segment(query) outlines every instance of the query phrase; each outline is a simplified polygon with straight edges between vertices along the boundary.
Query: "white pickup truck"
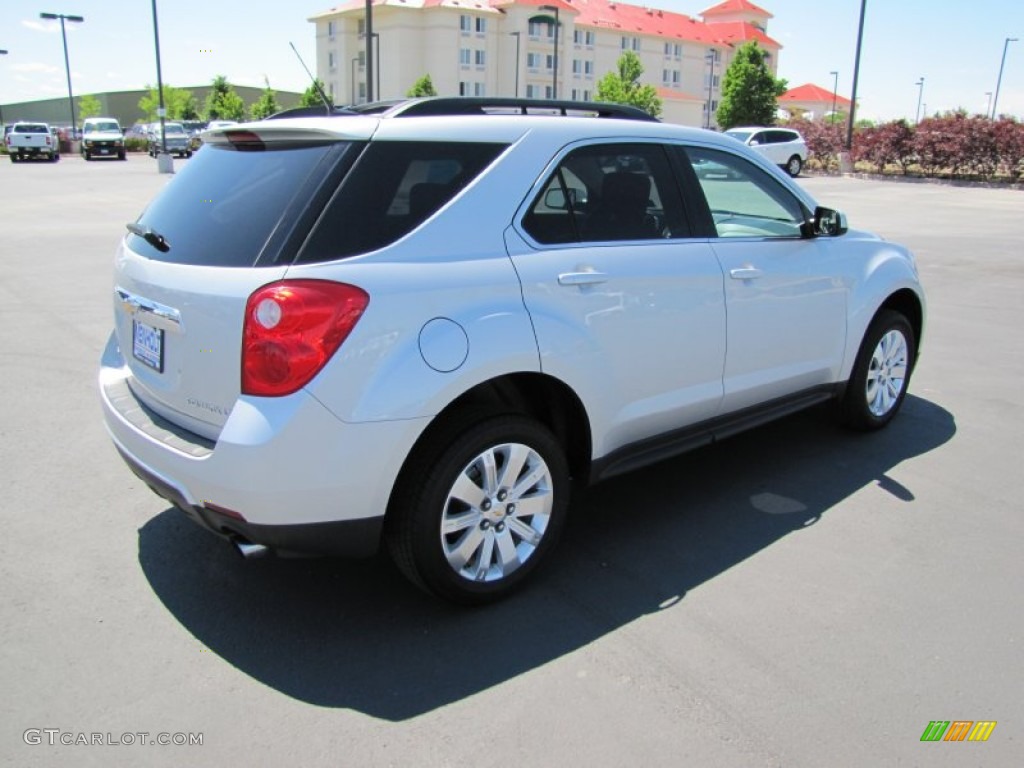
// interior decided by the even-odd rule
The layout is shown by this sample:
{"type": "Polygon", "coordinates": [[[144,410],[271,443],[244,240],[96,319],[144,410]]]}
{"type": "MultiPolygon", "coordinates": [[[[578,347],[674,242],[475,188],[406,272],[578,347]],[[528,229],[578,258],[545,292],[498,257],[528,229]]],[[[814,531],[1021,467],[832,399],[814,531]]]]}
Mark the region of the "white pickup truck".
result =
{"type": "Polygon", "coordinates": [[[5,137],[6,148],[12,162],[17,162],[22,160],[44,158],[52,162],[59,161],[59,141],[58,137],[48,124],[35,122],[18,122],[13,125],[5,137]]]}

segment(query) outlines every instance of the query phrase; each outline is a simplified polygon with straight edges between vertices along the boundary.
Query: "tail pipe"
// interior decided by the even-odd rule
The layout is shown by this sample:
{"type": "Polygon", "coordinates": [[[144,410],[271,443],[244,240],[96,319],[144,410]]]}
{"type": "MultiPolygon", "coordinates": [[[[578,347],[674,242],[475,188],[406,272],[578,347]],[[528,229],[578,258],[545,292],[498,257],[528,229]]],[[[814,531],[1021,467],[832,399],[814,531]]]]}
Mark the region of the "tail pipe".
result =
{"type": "Polygon", "coordinates": [[[243,559],[254,559],[264,557],[269,554],[269,549],[265,545],[253,543],[239,537],[232,537],[231,542],[235,549],[243,559]]]}

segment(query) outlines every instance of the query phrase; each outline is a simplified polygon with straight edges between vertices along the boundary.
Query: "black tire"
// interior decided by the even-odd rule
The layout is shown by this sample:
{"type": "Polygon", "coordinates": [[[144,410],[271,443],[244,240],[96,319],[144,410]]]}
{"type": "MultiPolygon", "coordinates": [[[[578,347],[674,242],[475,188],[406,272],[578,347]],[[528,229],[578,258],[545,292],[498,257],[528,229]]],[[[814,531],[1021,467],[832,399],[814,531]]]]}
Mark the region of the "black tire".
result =
{"type": "Polygon", "coordinates": [[[192,154],[191,150],[190,152],[186,152],[184,156],[186,159],[191,158],[192,154]]]}
{"type": "Polygon", "coordinates": [[[89,161],[93,159],[92,158],[88,152],[83,152],[82,155],[85,161],[89,161]]]}
{"type": "Polygon", "coordinates": [[[916,356],[916,341],[912,327],[904,315],[893,310],[881,310],[872,321],[864,337],[841,403],[842,418],[847,425],[858,430],[869,431],[880,429],[888,424],[900,409],[905,398],[916,356]]]}
{"type": "Polygon", "coordinates": [[[12,163],[14,163],[18,162],[18,157],[16,153],[11,153],[10,155],[10,159],[12,163]]]}
{"type": "Polygon", "coordinates": [[[785,171],[792,177],[797,177],[800,173],[803,166],[803,162],[799,156],[795,155],[789,159],[784,167],[785,171]]]}
{"type": "Polygon", "coordinates": [[[60,156],[59,153],[55,153],[50,156],[50,162],[56,163],[60,160],[60,156]]]}
{"type": "Polygon", "coordinates": [[[118,154],[118,160],[122,161],[126,160],[126,153],[122,152],[118,154]]]}
{"type": "Polygon", "coordinates": [[[567,512],[571,481],[563,448],[547,428],[533,419],[519,415],[483,416],[478,412],[440,426],[411,457],[399,480],[388,509],[384,539],[397,566],[414,584],[434,595],[460,604],[483,604],[509,595],[533,573],[556,544],[567,512]],[[452,497],[458,483],[469,493],[483,496],[477,507],[452,497]],[[501,483],[503,471],[514,461],[520,469],[517,473],[521,485],[501,483]],[[486,466],[485,456],[494,460],[496,487],[489,488],[480,469],[486,466]],[[442,533],[442,522],[447,519],[453,526],[447,535],[442,533]],[[504,554],[515,554],[505,562],[504,554]]]}

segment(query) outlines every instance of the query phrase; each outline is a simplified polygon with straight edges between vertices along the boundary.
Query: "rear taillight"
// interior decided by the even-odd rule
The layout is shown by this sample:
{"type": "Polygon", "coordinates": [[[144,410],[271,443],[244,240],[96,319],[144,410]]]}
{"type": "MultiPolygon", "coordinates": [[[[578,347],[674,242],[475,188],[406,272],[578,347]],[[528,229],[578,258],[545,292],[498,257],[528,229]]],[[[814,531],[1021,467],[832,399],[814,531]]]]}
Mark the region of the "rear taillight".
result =
{"type": "Polygon", "coordinates": [[[241,391],[244,395],[279,396],[291,394],[307,384],[321,369],[346,339],[368,304],[370,296],[360,288],[346,284],[317,280],[285,280],[261,287],[250,296],[247,302],[243,329],[242,352],[241,391]]]}

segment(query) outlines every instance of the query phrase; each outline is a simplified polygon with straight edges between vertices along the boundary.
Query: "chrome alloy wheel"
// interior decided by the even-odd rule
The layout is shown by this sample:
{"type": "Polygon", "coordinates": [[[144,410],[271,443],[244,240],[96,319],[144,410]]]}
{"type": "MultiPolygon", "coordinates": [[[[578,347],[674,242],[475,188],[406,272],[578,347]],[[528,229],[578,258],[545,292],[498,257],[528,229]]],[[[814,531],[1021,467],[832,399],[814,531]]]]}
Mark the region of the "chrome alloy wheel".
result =
{"type": "Polygon", "coordinates": [[[550,521],[554,500],[552,473],[539,452],[521,443],[505,443],[488,448],[473,459],[458,475],[445,501],[440,531],[441,544],[447,561],[454,571],[467,580],[479,582],[491,582],[507,577],[521,567],[534,553],[541,542],[550,521]]]}
{"type": "Polygon", "coordinates": [[[908,368],[908,347],[906,339],[901,331],[893,329],[883,335],[873,351],[866,378],[866,394],[868,409],[875,416],[880,418],[886,415],[896,404],[905,385],[908,368]]]}

